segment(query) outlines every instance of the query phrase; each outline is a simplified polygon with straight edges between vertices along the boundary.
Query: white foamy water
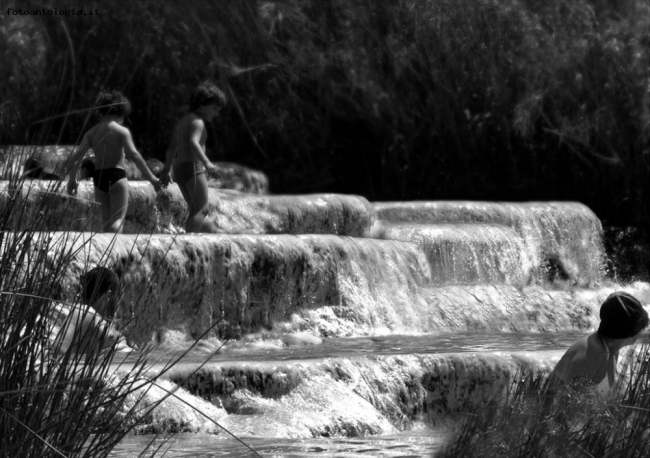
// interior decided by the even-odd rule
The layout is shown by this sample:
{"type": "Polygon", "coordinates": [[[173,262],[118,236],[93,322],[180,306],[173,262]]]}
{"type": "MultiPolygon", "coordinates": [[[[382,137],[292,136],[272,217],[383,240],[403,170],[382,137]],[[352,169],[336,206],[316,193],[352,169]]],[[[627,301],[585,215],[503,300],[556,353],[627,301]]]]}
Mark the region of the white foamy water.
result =
{"type": "MultiPolygon", "coordinates": [[[[185,201],[174,186],[158,196],[148,184],[133,182],[125,236],[67,231],[98,226],[98,216],[90,182],[80,186],[80,199],[73,200],[45,182],[29,181],[16,190],[0,182],[0,202],[18,198],[26,212],[12,223],[18,231],[39,217],[48,231],[34,235],[30,249],[44,249],[52,259],[69,258],[61,293],[71,300],[81,272],[104,262],[119,271],[124,289],[122,319],[128,340],[139,345],[154,342],[160,345],[150,354],[154,372],[200,335],[204,340],[175,366],[162,381],[169,388],[182,387],[150,417],[147,431],[195,431],[177,436],[166,457],[257,456],[194,410],[199,408],[263,456],[304,457],[354,456],[429,457],[442,443],[450,419],[502,395],[504,387],[521,371],[546,375],[568,345],[597,327],[600,302],[614,290],[624,289],[650,305],[650,284],[620,285],[603,280],[602,224],[590,209],[578,203],[412,202],[371,203],[359,196],[320,195],[298,196],[256,196],[210,189],[210,217],[225,234],[182,234],[185,201]]],[[[150,437],[128,437],[113,453],[114,458],[136,456],[150,437]]],[[[161,394],[151,390],[149,403],[161,394]]]]}
{"type": "MultiPolygon", "coordinates": [[[[393,457],[428,457],[443,444],[450,424],[446,415],[436,416],[433,411],[436,402],[428,404],[431,412],[403,424],[401,428],[388,430],[379,434],[362,434],[358,432],[332,429],[332,437],[319,437],[317,426],[313,431],[316,436],[302,436],[289,417],[297,415],[296,407],[302,405],[309,410],[299,414],[302,420],[316,425],[320,416],[329,414],[331,407],[326,403],[314,404],[314,394],[299,388],[302,383],[314,387],[328,374],[344,374],[342,387],[351,386],[350,394],[340,390],[328,392],[330,381],[315,387],[326,396],[337,396],[340,403],[348,394],[368,396],[358,383],[372,373],[379,384],[388,382],[386,399],[363,405],[347,404],[347,409],[375,409],[391,397],[390,392],[401,388],[388,386],[396,380],[395,373],[385,367],[383,363],[404,365],[408,372],[426,372],[451,375],[465,365],[463,371],[468,379],[484,371],[515,371],[513,361],[534,367],[556,359],[580,334],[574,332],[558,334],[520,333],[443,333],[415,336],[387,336],[325,339],[321,345],[289,346],[280,339],[273,347],[252,342],[228,350],[228,344],[219,349],[203,344],[184,357],[178,370],[168,377],[173,380],[184,377],[184,371],[209,358],[210,362],[200,379],[226,380],[235,371],[233,383],[240,383],[239,391],[249,393],[238,401],[248,406],[227,407],[228,413],[219,423],[263,457],[321,457],[360,456],[393,457]],[[270,382],[272,388],[251,387],[250,382],[267,377],[280,377],[270,382]],[[440,360],[434,367],[425,361],[440,360]],[[266,402],[266,410],[260,410],[260,402],[266,402]],[[283,403],[278,397],[294,399],[283,403]],[[390,371],[383,376],[378,373],[386,370],[390,371]],[[487,358],[477,356],[486,352],[487,358]],[[503,356],[489,356],[502,352],[503,356]],[[273,398],[277,404],[269,404],[273,398]]],[[[257,456],[225,431],[216,428],[219,434],[182,434],[171,444],[166,457],[216,457],[257,456]]],[[[130,436],[110,455],[114,458],[135,456],[152,437],[130,436]]],[[[163,364],[174,356],[170,348],[159,348],[150,353],[150,360],[163,364]]],[[[202,396],[220,405],[225,405],[209,394],[210,388],[204,388],[202,396]]],[[[464,391],[462,383],[456,390],[464,391]]]]}
{"type": "Polygon", "coordinates": [[[408,241],[418,244],[424,251],[431,268],[431,282],[436,285],[453,284],[505,284],[522,286],[532,281],[533,265],[522,238],[513,229],[495,224],[384,224],[383,238],[408,241]]]}
{"type": "MultiPolygon", "coordinates": [[[[252,451],[240,442],[225,434],[215,436],[196,434],[180,434],[173,438],[168,447],[166,457],[177,458],[253,458],[261,455],[266,458],[278,457],[289,458],[315,457],[328,458],[355,457],[430,458],[440,447],[447,435],[447,429],[424,428],[399,434],[374,437],[346,438],[277,439],[246,436],[238,438],[255,451],[252,451]]],[[[121,443],[109,456],[113,458],[131,458],[146,446],[151,439],[147,437],[131,436],[121,443]]]]}

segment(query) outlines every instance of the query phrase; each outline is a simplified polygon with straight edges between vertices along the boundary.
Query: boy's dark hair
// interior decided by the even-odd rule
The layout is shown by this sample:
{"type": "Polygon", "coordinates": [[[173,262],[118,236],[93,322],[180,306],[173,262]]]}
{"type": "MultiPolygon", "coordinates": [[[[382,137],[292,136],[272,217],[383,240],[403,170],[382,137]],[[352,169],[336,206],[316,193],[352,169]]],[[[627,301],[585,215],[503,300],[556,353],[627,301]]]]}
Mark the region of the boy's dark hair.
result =
{"type": "MultiPolygon", "coordinates": [[[[91,304],[98,299],[104,294],[111,290],[116,293],[119,285],[119,278],[113,270],[105,267],[96,267],[81,276],[80,281],[82,288],[82,301],[86,304],[91,304]]],[[[97,310],[97,312],[105,318],[112,319],[115,312],[116,302],[112,300],[108,310],[97,310]]]]}
{"type": "Polygon", "coordinates": [[[129,100],[119,91],[112,91],[108,92],[102,92],[99,96],[96,103],[97,110],[101,117],[110,115],[127,116],[131,113],[131,105],[129,100]]]}
{"type": "Polygon", "coordinates": [[[622,291],[618,291],[609,295],[601,306],[600,313],[601,323],[597,332],[603,337],[614,339],[623,339],[635,336],[648,326],[650,320],[640,301],[636,298],[628,293],[622,291]]]}
{"type": "Polygon", "coordinates": [[[226,105],[227,101],[225,94],[215,85],[210,82],[203,82],[194,89],[191,94],[189,103],[191,112],[198,109],[202,106],[211,105],[222,106],[226,105]]]}

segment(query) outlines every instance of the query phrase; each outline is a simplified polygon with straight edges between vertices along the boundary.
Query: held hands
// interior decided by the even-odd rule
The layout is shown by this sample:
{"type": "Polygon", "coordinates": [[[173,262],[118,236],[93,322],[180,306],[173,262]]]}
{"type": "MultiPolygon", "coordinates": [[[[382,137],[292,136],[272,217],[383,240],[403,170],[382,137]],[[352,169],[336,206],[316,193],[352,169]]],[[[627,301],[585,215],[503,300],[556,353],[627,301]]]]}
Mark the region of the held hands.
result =
{"type": "Polygon", "coordinates": [[[167,170],[162,173],[159,180],[162,188],[166,188],[169,184],[173,183],[173,178],[172,180],[171,174],[169,170],[167,170]]]}
{"type": "Polygon", "coordinates": [[[210,162],[205,166],[206,170],[206,174],[211,178],[218,178],[219,172],[219,168],[212,163],[210,162]]]}

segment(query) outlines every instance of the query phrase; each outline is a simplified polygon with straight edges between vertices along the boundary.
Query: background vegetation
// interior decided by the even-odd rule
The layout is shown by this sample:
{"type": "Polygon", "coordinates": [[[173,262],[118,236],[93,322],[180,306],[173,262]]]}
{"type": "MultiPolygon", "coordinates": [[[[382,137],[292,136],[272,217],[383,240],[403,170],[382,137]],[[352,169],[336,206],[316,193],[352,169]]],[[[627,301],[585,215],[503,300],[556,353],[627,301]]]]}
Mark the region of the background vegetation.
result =
{"type": "Polygon", "coordinates": [[[209,144],[212,159],[237,162],[267,172],[274,193],[333,192],[358,193],[372,200],[448,199],[531,200],[579,200],[590,206],[607,224],[648,226],[650,222],[650,74],[650,3],[646,0],[288,0],[278,1],[232,0],[175,2],[106,0],[97,3],[47,0],[30,2],[31,9],[97,8],[98,16],[22,16],[0,11],[1,106],[0,111],[0,143],[75,143],[88,119],[86,110],[102,88],[122,89],[135,106],[129,124],[144,156],[162,158],[174,125],[183,111],[188,91],[199,81],[210,77],[219,83],[234,101],[212,129],[209,144]],[[33,122],[68,113],[38,125],[33,122]]]}

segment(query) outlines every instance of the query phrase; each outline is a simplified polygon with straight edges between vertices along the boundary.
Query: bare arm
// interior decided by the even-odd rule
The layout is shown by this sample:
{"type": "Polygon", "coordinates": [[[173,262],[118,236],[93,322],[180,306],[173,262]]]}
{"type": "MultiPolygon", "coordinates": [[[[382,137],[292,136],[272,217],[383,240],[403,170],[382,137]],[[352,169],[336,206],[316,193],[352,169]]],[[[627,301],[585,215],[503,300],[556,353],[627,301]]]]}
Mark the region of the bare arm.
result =
{"type": "Polygon", "coordinates": [[[160,179],[163,187],[166,187],[172,180],[170,174],[173,162],[176,156],[177,150],[177,146],[178,126],[174,132],[171,142],[166,152],[165,158],[165,162],[160,179]]]}
{"type": "Polygon", "coordinates": [[[67,187],[67,191],[71,196],[77,193],[78,183],[76,179],[81,163],[81,161],[90,147],[90,143],[88,133],[86,133],[83,137],[80,145],[68,160],[68,171],[69,179],[67,187]]]}
{"type": "Polygon", "coordinates": [[[210,176],[214,176],[219,172],[216,166],[210,162],[201,144],[201,140],[205,127],[203,120],[197,119],[191,122],[190,128],[189,143],[190,150],[194,153],[194,157],[198,157],[201,163],[205,166],[207,174],[210,176]]]}
{"type": "Polygon", "coordinates": [[[151,171],[143,158],[136,148],[133,142],[132,137],[127,128],[123,134],[122,141],[126,157],[133,162],[134,162],[143,175],[154,187],[156,191],[160,191],[160,182],[151,171]]]}

